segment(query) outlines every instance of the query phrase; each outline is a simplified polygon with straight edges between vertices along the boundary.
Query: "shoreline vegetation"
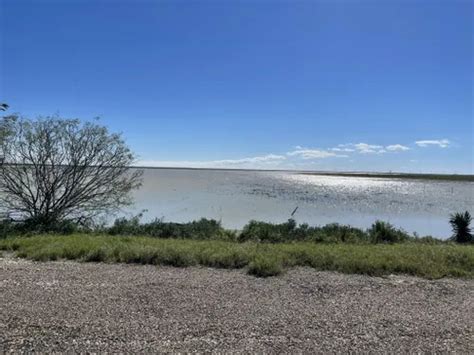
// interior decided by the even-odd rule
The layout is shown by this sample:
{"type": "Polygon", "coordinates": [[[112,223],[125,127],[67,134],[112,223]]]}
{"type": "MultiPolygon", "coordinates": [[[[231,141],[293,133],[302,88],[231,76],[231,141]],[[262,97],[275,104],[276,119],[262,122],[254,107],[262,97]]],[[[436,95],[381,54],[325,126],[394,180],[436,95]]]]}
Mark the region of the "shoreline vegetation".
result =
{"type": "Polygon", "coordinates": [[[332,224],[314,227],[303,224],[298,225],[292,219],[280,224],[251,221],[240,232],[224,229],[218,221],[204,219],[187,223],[174,223],[158,220],[141,224],[139,215],[130,219],[120,218],[110,227],[104,226],[86,229],[71,223],[63,222],[52,229],[31,231],[31,226],[5,222],[0,225],[0,250],[13,252],[15,256],[38,261],[73,260],[88,262],[129,263],[176,266],[177,267],[198,266],[232,269],[244,269],[249,274],[261,277],[275,276],[294,266],[305,266],[320,270],[376,276],[395,274],[405,274],[431,279],[447,277],[474,278],[474,244],[461,245],[452,241],[411,235],[383,221],[376,221],[371,228],[364,230],[346,225],[332,224]]]}

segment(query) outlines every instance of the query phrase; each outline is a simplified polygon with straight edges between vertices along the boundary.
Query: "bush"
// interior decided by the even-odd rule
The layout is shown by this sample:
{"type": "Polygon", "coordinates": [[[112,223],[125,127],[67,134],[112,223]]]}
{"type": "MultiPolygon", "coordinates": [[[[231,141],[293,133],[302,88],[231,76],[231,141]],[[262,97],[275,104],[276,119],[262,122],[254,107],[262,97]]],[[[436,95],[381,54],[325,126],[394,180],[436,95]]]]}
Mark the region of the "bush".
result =
{"type": "Polygon", "coordinates": [[[248,269],[248,274],[253,275],[259,277],[264,277],[275,276],[280,275],[283,271],[283,266],[281,261],[276,256],[272,255],[256,255],[254,259],[250,263],[248,269]]]}
{"type": "Polygon", "coordinates": [[[115,219],[114,224],[109,228],[105,228],[106,232],[111,235],[133,235],[139,232],[141,228],[140,224],[140,220],[143,214],[138,215],[128,219],[124,217],[115,219]]]}
{"type": "Polygon", "coordinates": [[[56,221],[53,223],[45,224],[39,223],[34,219],[28,219],[20,222],[16,222],[9,220],[0,221],[0,238],[5,238],[9,236],[28,235],[51,233],[63,235],[72,234],[79,232],[83,232],[90,231],[90,227],[84,225],[80,225],[76,222],[69,220],[56,221]]]}
{"type": "Polygon", "coordinates": [[[242,242],[248,241],[277,243],[282,242],[309,241],[316,242],[339,243],[339,242],[364,243],[368,242],[369,238],[366,232],[360,229],[335,223],[320,227],[311,227],[306,224],[302,224],[298,226],[294,220],[290,219],[286,223],[276,224],[254,221],[249,222],[243,229],[242,233],[239,235],[238,240],[242,242]]]}
{"type": "Polygon", "coordinates": [[[88,228],[80,225],[74,221],[67,219],[59,220],[46,224],[40,223],[34,219],[28,219],[21,223],[18,223],[17,228],[18,229],[27,233],[32,233],[36,234],[45,233],[54,233],[64,235],[76,233],[88,228]]]}
{"type": "Polygon", "coordinates": [[[331,223],[333,224],[328,224],[320,228],[321,230],[321,234],[323,237],[323,241],[341,242],[343,243],[350,242],[348,243],[363,242],[368,242],[369,238],[366,232],[358,228],[353,227],[346,225],[342,225],[335,223],[331,223]]]}
{"type": "Polygon", "coordinates": [[[467,211],[463,213],[455,213],[450,216],[450,223],[452,227],[453,231],[453,235],[451,239],[459,243],[469,243],[474,242],[473,237],[471,233],[470,224],[472,220],[471,214],[467,211]]]}
{"type": "Polygon", "coordinates": [[[105,232],[111,235],[149,236],[153,237],[164,238],[195,239],[199,240],[214,239],[233,240],[235,237],[235,233],[224,229],[218,221],[203,218],[197,221],[186,223],[177,223],[167,222],[157,219],[149,223],[140,223],[141,214],[130,219],[122,218],[116,219],[113,225],[109,228],[105,228],[105,232]]]}
{"type": "Polygon", "coordinates": [[[373,243],[398,243],[406,241],[410,239],[410,236],[404,231],[400,229],[395,228],[394,226],[387,222],[379,221],[379,220],[374,223],[368,231],[370,238],[373,243]]]}
{"type": "Polygon", "coordinates": [[[9,220],[2,220],[4,221],[0,221],[0,239],[2,239],[15,234],[14,232],[14,228],[13,223],[9,220]]]}
{"type": "Polygon", "coordinates": [[[264,242],[270,242],[272,243],[281,242],[288,238],[291,231],[290,227],[294,225],[287,226],[286,223],[282,224],[274,224],[256,221],[252,220],[248,224],[244,226],[243,230],[239,236],[239,241],[243,242],[247,241],[264,242]]]}
{"type": "MultiPolygon", "coordinates": [[[[202,219],[187,223],[164,222],[161,218],[148,223],[141,223],[142,213],[132,218],[117,218],[111,227],[80,224],[74,221],[66,220],[44,225],[33,220],[26,220],[20,223],[7,221],[0,222],[0,238],[18,235],[35,235],[45,233],[52,233],[64,235],[78,233],[84,234],[89,233],[128,236],[148,236],[158,238],[169,239],[215,240],[264,243],[290,243],[303,241],[317,243],[349,243],[354,244],[411,242],[430,243],[442,243],[443,241],[430,237],[409,236],[405,231],[396,228],[386,222],[376,221],[369,230],[364,230],[347,225],[334,223],[323,226],[310,226],[306,224],[297,224],[295,220],[291,219],[284,223],[276,224],[251,220],[243,229],[241,233],[223,228],[220,222],[212,219],[202,219]]],[[[468,224],[459,226],[460,233],[470,233],[468,224]]],[[[461,223],[458,216],[457,223],[461,223]]]]}

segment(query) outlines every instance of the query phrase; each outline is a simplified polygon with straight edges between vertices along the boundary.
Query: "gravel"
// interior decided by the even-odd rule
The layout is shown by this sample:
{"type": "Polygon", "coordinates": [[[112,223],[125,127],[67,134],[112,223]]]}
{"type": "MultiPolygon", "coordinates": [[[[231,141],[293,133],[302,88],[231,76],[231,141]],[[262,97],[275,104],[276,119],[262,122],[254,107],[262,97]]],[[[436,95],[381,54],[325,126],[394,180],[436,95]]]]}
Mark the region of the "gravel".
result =
{"type": "Polygon", "coordinates": [[[181,268],[129,265],[65,262],[50,262],[38,263],[8,257],[0,258],[0,352],[19,351],[59,352],[70,351],[93,352],[143,352],[147,351],[174,352],[312,352],[451,352],[474,353],[474,280],[460,280],[448,279],[432,281],[412,277],[396,276],[381,278],[316,271],[308,268],[294,268],[282,276],[262,279],[247,275],[241,270],[223,270],[197,267],[181,268]]]}

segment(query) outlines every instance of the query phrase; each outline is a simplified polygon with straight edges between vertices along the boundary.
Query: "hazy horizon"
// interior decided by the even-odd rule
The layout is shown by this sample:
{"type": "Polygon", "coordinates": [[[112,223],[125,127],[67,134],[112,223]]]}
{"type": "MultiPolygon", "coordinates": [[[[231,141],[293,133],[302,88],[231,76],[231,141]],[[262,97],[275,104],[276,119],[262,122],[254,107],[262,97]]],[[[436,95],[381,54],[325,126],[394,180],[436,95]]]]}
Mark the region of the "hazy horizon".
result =
{"type": "Polygon", "coordinates": [[[157,166],[135,165],[131,165],[130,168],[151,169],[173,169],[196,170],[209,170],[240,171],[254,171],[273,172],[271,171],[280,172],[301,172],[329,174],[331,173],[338,174],[365,174],[363,173],[372,174],[387,174],[402,175],[404,174],[409,175],[413,174],[414,175],[418,174],[423,175],[459,175],[474,176],[474,173],[450,173],[428,172],[411,172],[392,170],[385,171],[373,170],[309,170],[301,169],[297,170],[293,169],[276,169],[254,168],[235,168],[213,167],[203,167],[181,166],[157,166]]]}

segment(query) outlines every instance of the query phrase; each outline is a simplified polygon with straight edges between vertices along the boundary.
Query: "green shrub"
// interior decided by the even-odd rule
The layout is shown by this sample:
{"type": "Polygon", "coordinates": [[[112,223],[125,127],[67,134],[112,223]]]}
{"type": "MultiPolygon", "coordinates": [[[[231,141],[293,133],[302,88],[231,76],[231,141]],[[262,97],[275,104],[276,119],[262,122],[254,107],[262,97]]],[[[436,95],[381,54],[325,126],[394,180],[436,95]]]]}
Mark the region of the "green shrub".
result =
{"type": "Polygon", "coordinates": [[[400,229],[395,228],[394,226],[387,222],[379,221],[374,222],[371,227],[368,231],[370,237],[373,243],[398,243],[406,241],[410,239],[410,237],[407,233],[400,229]]]}
{"type": "Polygon", "coordinates": [[[2,239],[12,235],[14,235],[14,227],[11,221],[9,220],[3,220],[1,221],[0,222],[0,239],[2,239]]]}
{"type": "Polygon", "coordinates": [[[302,224],[298,226],[294,220],[291,219],[286,222],[281,224],[275,224],[255,221],[251,221],[243,228],[242,232],[237,239],[242,242],[248,241],[277,243],[282,242],[309,241],[316,242],[337,243],[341,242],[360,243],[365,243],[369,241],[368,234],[360,229],[345,225],[341,225],[336,223],[331,224],[321,227],[311,227],[306,224],[302,224]]]}
{"type": "Polygon", "coordinates": [[[330,242],[340,242],[344,243],[349,242],[349,243],[368,242],[369,239],[367,233],[360,229],[346,225],[341,225],[337,223],[331,223],[333,224],[328,224],[320,228],[320,233],[323,238],[322,242],[323,241],[330,242]]]}
{"type": "Polygon", "coordinates": [[[235,233],[224,229],[219,221],[202,218],[200,220],[187,223],[181,223],[163,222],[160,218],[148,223],[140,223],[141,214],[130,219],[124,218],[116,219],[113,225],[109,228],[103,230],[110,235],[148,236],[160,238],[191,239],[203,240],[208,239],[214,239],[231,240],[235,238],[235,233]]]}
{"type": "Polygon", "coordinates": [[[467,211],[463,213],[455,213],[450,216],[450,223],[452,227],[453,231],[453,235],[451,239],[458,243],[469,243],[474,242],[473,236],[471,233],[470,224],[472,220],[471,214],[467,211]]]}
{"type": "Polygon", "coordinates": [[[85,255],[84,260],[84,261],[93,262],[101,262],[106,261],[107,255],[107,250],[104,248],[97,248],[99,249],[92,250],[85,255]]]}
{"type": "Polygon", "coordinates": [[[249,241],[260,242],[273,242],[271,243],[282,242],[284,239],[284,235],[282,230],[284,229],[283,225],[279,224],[274,224],[256,221],[252,220],[246,225],[244,227],[241,233],[238,238],[241,242],[249,241]]]}
{"type": "Polygon", "coordinates": [[[225,248],[206,248],[202,249],[198,256],[199,263],[206,266],[220,268],[225,268],[232,269],[245,267],[249,262],[249,255],[243,249],[225,248]]]}
{"type": "MultiPolygon", "coordinates": [[[[397,243],[409,241],[425,243],[442,243],[442,241],[429,237],[420,238],[416,235],[412,237],[402,230],[394,227],[386,222],[376,221],[369,230],[364,230],[347,225],[333,223],[322,226],[310,226],[306,224],[297,224],[295,220],[291,219],[283,223],[270,223],[252,220],[244,226],[241,233],[223,228],[219,221],[204,218],[187,223],[164,222],[161,218],[147,223],[141,223],[142,213],[132,218],[117,218],[111,227],[79,224],[71,220],[63,220],[47,226],[36,223],[32,220],[26,220],[20,223],[13,223],[9,221],[0,222],[0,239],[10,236],[24,236],[51,233],[64,235],[78,233],[87,233],[126,236],[147,236],[164,239],[215,240],[266,243],[285,243],[306,241],[316,243],[347,243],[356,244],[379,243],[397,243]]],[[[469,227],[469,223],[462,225],[465,214],[460,217],[452,217],[458,231],[456,240],[463,240],[460,236],[472,238],[469,227]]]]}
{"type": "Polygon", "coordinates": [[[283,271],[283,266],[281,261],[276,256],[270,255],[259,255],[261,254],[255,256],[255,257],[250,263],[248,267],[248,274],[253,275],[259,277],[264,277],[275,276],[280,275],[283,271]]]}
{"type": "Polygon", "coordinates": [[[47,224],[47,225],[40,223],[33,219],[27,219],[19,222],[15,222],[8,220],[0,221],[0,238],[4,238],[9,236],[24,235],[29,235],[49,233],[59,234],[64,235],[76,233],[80,231],[84,232],[90,228],[87,226],[81,225],[72,220],[66,219],[47,224]]]}
{"type": "Polygon", "coordinates": [[[108,234],[115,235],[133,235],[139,233],[140,229],[141,229],[140,224],[140,218],[142,217],[142,213],[129,219],[124,217],[115,219],[114,224],[109,228],[105,228],[105,230],[108,234]]]}

